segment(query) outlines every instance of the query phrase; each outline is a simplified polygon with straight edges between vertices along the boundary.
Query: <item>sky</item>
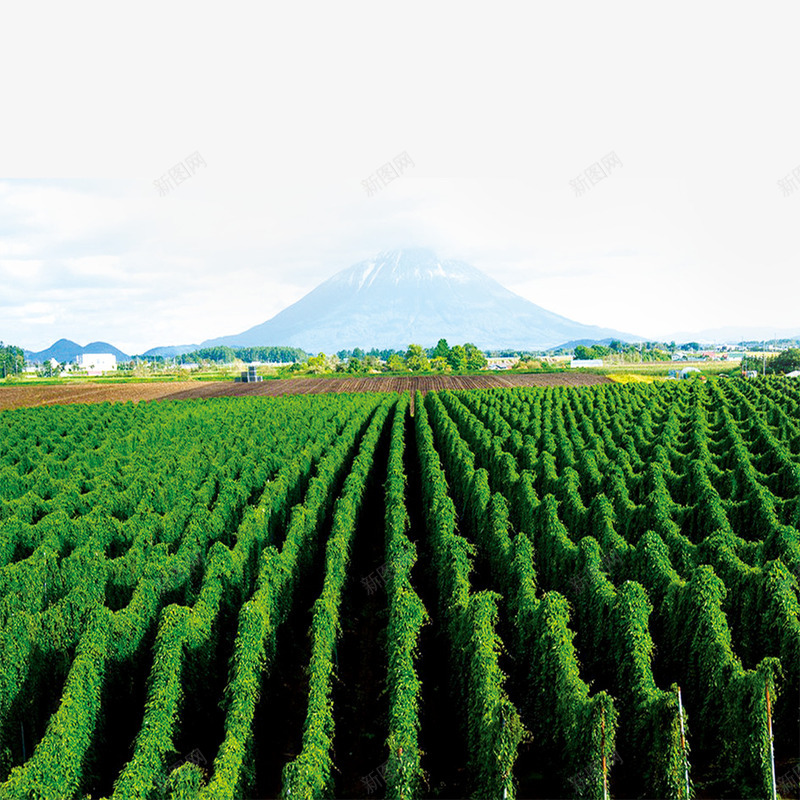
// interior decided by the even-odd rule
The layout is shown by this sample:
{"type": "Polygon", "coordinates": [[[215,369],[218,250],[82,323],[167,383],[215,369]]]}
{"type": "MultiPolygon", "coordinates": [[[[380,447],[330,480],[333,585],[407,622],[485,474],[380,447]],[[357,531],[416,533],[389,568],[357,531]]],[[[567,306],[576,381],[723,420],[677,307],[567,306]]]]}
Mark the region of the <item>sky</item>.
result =
{"type": "Polygon", "coordinates": [[[102,339],[131,354],[240,332],[270,318],[341,269],[395,247],[424,246],[477,267],[535,304],[586,324],[602,325],[650,338],[723,326],[755,326],[799,334],[800,111],[796,100],[800,53],[792,2],[758,5],[625,2],[448,2],[229,3],[209,7],[187,2],[130,4],[33,2],[6,8],[0,38],[0,340],[37,351],[64,337],[82,344],[102,339]],[[394,179],[382,182],[377,175],[397,159],[394,179]]]}

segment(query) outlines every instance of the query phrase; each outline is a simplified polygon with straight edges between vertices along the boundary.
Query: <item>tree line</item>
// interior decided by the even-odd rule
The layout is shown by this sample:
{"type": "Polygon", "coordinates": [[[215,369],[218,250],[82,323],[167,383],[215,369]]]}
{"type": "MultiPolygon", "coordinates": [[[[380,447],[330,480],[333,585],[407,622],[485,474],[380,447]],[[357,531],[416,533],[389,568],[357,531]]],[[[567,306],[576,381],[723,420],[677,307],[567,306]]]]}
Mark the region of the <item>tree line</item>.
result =
{"type": "Polygon", "coordinates": [[[289,369],[294,372],[308,371],[313,373],[330,372],[360,373],[380,370],[390,372],[436,372],[481,370],[487,366],[488,361],[484,353],[473,343],[457,344],[451,347],[443,337],[435,347],[427,349],[418,344],[410,344],[405,351],[372,349],[368,353],[359,348],[351,350],[342,350],[331,356],[321,353],[310,357],[303,363],[295,364],[289,369]]]}
{"type": "Polygon", "coordinates": [[[243,347],[218,346],[199,349],[174,358],[178,364],[195,363],[202,361],[211,361],[217,363],[230,363],[237,359],[247,362],[257,361],[271,363],[293,363],[305,360],[310,355],[300,348],[284,346],[265,346],[243,347]]]}
{"type": "Polygon", "coordinates": [[[21,373],[24,367],[24,353],[22,349],[18,347],[10,345],[4,345],[0,340],[0,376],[4,378],[9,375],[15,375],[21,373]]]}
{"type": "MultiPolygon", "coordinates": [[[[643,361],[666,361],[671,359],[671,353],[677,349],[674,341],[668,345],[654,342],[626,343],[619,340],[612,340],[608,345],[596,344],[592,346],[578,345],[574,347],[574,359],[598,359],[610,356],[616,356],[635,355],[643,361]]],[[[689,343],[681,347],[685,349],[700,350],[700,345],[696,343],[689,343]]]]}
{"type": "Polygon", "coordinates": [[[776,355],[764,358],[763,356],[745,356],[742,361],[742,370],[754,370],[760,373],[775,375],[785,374],[800,369],[800,348],[789,348],[776,355]]]}

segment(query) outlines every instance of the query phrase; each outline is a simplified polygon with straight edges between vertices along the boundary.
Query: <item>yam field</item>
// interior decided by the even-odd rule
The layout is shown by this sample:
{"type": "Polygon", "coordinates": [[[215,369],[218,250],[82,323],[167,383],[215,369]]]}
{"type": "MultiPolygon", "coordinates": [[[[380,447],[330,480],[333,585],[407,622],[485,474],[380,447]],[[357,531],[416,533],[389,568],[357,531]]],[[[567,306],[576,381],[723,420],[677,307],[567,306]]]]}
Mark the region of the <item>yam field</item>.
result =
{"type": "Polygon", "coordinates": [[[759,798],[798,797],[800,768],[800,388],[789,379],[724,380],[441,391],[415,395],[382,392],[62,405],[0,411],[0,798],[203,798],[759,798]]]}

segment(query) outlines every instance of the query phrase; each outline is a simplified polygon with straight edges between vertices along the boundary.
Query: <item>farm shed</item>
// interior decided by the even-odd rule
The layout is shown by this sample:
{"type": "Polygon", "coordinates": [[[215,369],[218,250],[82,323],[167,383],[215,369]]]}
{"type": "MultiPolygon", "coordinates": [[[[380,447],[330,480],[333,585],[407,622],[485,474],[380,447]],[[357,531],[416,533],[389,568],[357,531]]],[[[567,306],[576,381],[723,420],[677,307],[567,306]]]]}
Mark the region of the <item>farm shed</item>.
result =
{"type": "Polygon", "coordinates": [[[263,380],[262,376],[258,376],[256,372],[256,366],[251,364],[245,371],[242,371],[240,377],[235,378],[235,382],[262,382],[263,380]]]}

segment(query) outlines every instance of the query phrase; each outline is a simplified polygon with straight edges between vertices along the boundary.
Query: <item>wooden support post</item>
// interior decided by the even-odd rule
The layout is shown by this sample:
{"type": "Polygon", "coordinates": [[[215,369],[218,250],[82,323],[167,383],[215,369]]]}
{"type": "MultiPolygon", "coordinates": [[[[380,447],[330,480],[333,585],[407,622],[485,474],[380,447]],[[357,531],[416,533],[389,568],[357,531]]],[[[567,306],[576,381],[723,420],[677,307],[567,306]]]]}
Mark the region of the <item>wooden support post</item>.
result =
{"type": "Polygon", "coordinates": [[[681,735],[681,747],[684,763],[686,800],[690,798],[688,763],[686,751],[683,711],[680,686],[677,689],[681,735]]]}
{"type": "Polygon", "coordinates": [[[772,800],[777,800],[776,776],[775,771],[774,746],[774,739],[773,741],[771,702],[768,682],[765,678],[766,701],[767,707],[767,718],[769,737],[770,754],[771,776],[771,796],[772,800]]]}
{"type": "Polygon", "coordinates": [[[602,766],[603,788],[603,794],[604,800],[608,800],[607,764],[605,751],[606,749],[605,722],[605,714],[604,710],[601,721],[602,735],[602,766]]]}

